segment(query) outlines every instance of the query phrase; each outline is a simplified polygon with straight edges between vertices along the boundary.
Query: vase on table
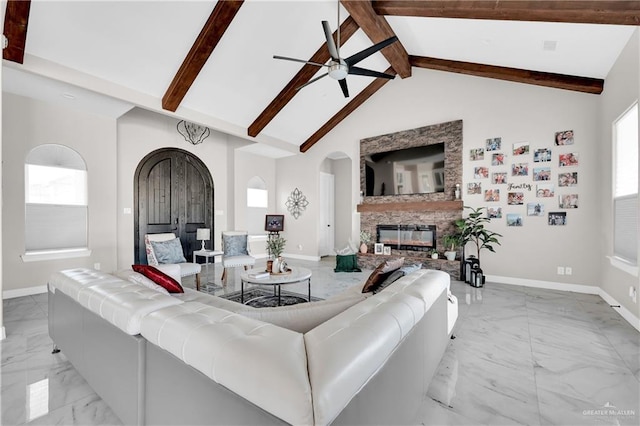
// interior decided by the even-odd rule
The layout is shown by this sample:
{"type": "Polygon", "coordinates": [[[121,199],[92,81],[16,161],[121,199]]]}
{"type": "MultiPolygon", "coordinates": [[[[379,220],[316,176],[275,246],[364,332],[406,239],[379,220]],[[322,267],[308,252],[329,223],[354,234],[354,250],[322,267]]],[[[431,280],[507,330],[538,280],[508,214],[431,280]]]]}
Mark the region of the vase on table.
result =
{"type": "Polygon", "coordinates": [[[276,274],[280,273],[280,268],[282,260],[282,257],[279,256],[273,260],[273,262],[271,272],[276,274]]]}
{"type": "Polygon", "coordinates": [[[368,248],[367,244],[363,243],[362,243],[360,247],[360,252],[364,254],[365,253],[367,253],[368,249],[368,248]]]}

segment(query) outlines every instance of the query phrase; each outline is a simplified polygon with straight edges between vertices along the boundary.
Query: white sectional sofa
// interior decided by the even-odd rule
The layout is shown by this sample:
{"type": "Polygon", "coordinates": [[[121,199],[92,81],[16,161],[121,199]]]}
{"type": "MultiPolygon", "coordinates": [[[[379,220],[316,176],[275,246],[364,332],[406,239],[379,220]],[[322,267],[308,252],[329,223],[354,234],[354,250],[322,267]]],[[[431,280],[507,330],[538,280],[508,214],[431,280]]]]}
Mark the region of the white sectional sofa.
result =
{"type": "Polygon", "coordinates": [[[257,309],[188,289],[180,296],[164,294],[129,280],[131,270],[115,276],[87,269],[77,269],[54,273],[49,282],[49,331],[54,342],[125,424],[189,424],[284,424],[307,425],[344,424],[413,424],[430,381],[447,346],[457,315],[457,300],[448,293],[449,275],[441,271],[419,270],[401,278],[375,295],[361,293],[359,286],[327,300],[286,307],[257,309]]]}

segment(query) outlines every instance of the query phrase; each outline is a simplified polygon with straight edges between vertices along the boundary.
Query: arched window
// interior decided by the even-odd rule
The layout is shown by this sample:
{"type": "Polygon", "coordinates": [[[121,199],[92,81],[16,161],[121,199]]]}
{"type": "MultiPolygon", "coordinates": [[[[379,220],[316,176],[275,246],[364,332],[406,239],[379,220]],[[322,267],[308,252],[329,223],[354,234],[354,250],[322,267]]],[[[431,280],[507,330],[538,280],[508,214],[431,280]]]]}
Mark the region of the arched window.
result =
{"type": "Polygon", "coordinates": [[[27,156],[25,163],[25,248],[27,253],[87,248],[87,223],[88,209],[87,172],[85,162],[77,152],[65,146],[54,144],[46,144],[34,148],[27,156]]]}
{"type": "Polygon", "coordinates": [[[268,206],[268,192],[266,182],[258,176],[254,176],[247,182],[247,227],[249,234],[264,234],[264,221],[268,206]]]}

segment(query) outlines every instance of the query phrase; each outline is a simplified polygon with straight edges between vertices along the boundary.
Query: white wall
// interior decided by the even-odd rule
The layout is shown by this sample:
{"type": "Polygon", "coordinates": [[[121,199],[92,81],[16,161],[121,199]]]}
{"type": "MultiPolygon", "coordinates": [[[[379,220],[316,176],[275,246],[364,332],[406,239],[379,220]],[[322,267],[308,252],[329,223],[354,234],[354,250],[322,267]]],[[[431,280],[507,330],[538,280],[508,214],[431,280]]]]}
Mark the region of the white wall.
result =
{"type": "MultiPolygon", "coordinates": [[[[529,141],[531,148],[553,147],[554,132],[573,128],[576,135],[575,151],[580,153],[579,179],[580,209],[568,212],[569,224],[564,227],[547,226],[546,217],[528,218],[525,212],[526,206],[506,206],[506,189],[501,204],[504,211],[522,212],[526,225],[520,228],[506,227],[506,218],[492,222],[489,228],[504,235],[496,254],[486,252],[482,254],[483,268],[490,276],[599,286],[599,261],[601,248],[598,236],[593,230],[599,226],[599,189],[601,179],[597,146],[600,142],[598,111],[599,96],[414,68],[412,77],[404,80],[396,79],[385,86],[305,154],[278,161],[278,180],[279,202],[284,203],[290,191],[297,185],[309,197],[310,207],[289,230],[295,233],[289,238],[304,245],[306,253],[312,254],[317,244],[315,206],[317,199],[316,179],[305,172],[316,168],[328,153],[339,150],[353,158],[352,202],[354,211],[359,197],[359,139],[459,119],[463,119],[464,157],[464,190],[467,183],[473,181],[469,149],[484,146],[486,138],[501,137],[507,149],[517,142],[529,141]],[[556,266],[573,267],[573,276],[558,276],[556,266]]],[[[470,196],[463,191],[465,205],[486,206],[482,196],[470,196]]],[[[525,194],[525,202],[536,200],[533,192],[525,194]]],[[[557,149],[552,165],[557,168],[557,149]]],[[[509,155],[506,160],[509,166],[513,157],[509,155]]],[[[533,162],[531,154],[528,162],[532,168],[533,162]]],[[[553,198],[556,208],[547,208],[557,210],[557,198],[553,198]]],[[[524,181],[534,184],[530,177],[524,181]]],[[[353,235],[357,241],[357,227],[353,235]]]]}
{"type": "MultiPolygon", "coordinates": [[[[6,8],[6,0],[0,0],[0,34],[4,34],[4,19],[6,8]]],[[[2,133],[3,129],[2,120],[0,120],[0,189],[2,186],[2,152],[3,140],[2,133]]],[[[0,303],[0,340],[4,339],[6,336],[3,317],[3,303],[0,303]]],[[[3,295],[3,269],[2,262],[0,262],[0,295],[3,295]]],[[[2,93],[2,66],[0,66],[0,93],[2,93]]],[[[2,223],[2,197],[0,197],[0,224],[2,223]]],[[[2,117],[3,106],[2,101],[2,96],[0,96],[0,117],[2,117]]],[[[0,243],[0,259],[3,259],[2,245],[0,243]]],[[[2,241],[2,227],[0,226],[0,241],[2,241]]],[[[0,52],[3,50],[0,46],[0,52]]],[[[4,42],[1,39],[0,42],[4,42]]]]}
{"type": "Polygon", "coordinates": [[[190,152],[202,160],[211,174],[214,184],[214,209],[221,214],[214,215],[214,227],[215,231],[212,235],[212,242],[216,250],[220,248],[220,232],[226,230],[233,218],[228,211],[229,205],[229,168],[233,169],[233,161],[229,162],[228,151],[232,150],[233,144],[229,142],[227,135],[211,130],[211,135],[200,144],[195,146],[187,142],[177,131],[176,126],[179,120],[159,114],[138,109],[134,109],[118,119],[118,153],[117,162],[118,166],[117,187],[118,194],[117,207],[118,226],[117,231],[118,269],[127,268],[134,262],[134,174],[139,163],[147,154],[158,149],[169,147],[182,149],[190,152]],[[124,208],[131,209],[132,214],[124,214],[124,208]]]}
{"type": "Polygon", "coordinates": [[[2,249],[4,293],[14,290],[24,290],[28,293],[29,289],[45,286],[51,273],[58,270],[76,267],[93,267],[94,263],[100,263],[103,270],[110,271],[116,269],[116,218],[115,214],[116,196],[116,123],[115,119],[57,106],[7,93],[3,93],[2,133],[3,137],[2,152],[3,163],[2,178],[4,183],[2,194],[3,213],[2,218],[3,232],[2,249]],[[29,151],[38,145],[51,143],[65,145],[77,151],[86,162],[88,174],[89,210],[88,233],[89,248],[93,251],[90,257],[24,263],[20,257],[25,251],[24,161],[29,151]]]}
{"type": "Polygon", "coordinates": [[[599,167],[601,171],[601,183],[600,187],[601,201],[598,210],[601,220],[598,230],[598,238],[602,247],[598,261],[598,265],[602,272],[600,276],[600,285],[606,292],[640,319],[640,304],[634,303],[628,296],[629,286],[640,287],[638,278],[611,266],[610,261],[606,256],[611,256],[613,251],[613,237],[612,190],[613,185],[612,160],[612,124],[627,108],[640,98],[640,31],[636,30],[605,80],[605,88],[601,98],[600,144],[596,154],[599,158],[599,167]]]}

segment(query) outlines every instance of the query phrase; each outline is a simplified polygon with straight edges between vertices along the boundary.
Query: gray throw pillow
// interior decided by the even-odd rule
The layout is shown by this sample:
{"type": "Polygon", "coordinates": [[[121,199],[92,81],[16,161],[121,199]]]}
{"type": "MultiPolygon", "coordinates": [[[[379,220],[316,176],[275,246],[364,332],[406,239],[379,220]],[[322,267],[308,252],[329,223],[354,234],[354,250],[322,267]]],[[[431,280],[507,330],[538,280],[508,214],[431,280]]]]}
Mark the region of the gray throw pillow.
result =
{"type": "Polygon", "coordinates": [[[230,256],[248,255],[247,246],[247,235],[223,235],[224,252],[226,257],[230,256]]]}
{"type": "Polygon", "coordinates": [[[373,289],[373,293],[376,294],[378,293],[388,286],[402,277],[405,276],[405,272],[401,268],[394,271],[389,274],[381,284],[373,289]]]}
{"type": "Polygon", "coordinates": [[[165,264],[186,263],[179,237],[171,240],[158,242],[159,241],[151,241],[151,244],[156,257],[159,264],[165,264]]]}
{"type": "Polygon", "coordinates": [[[401,272],[402,271],[407,275],[413,272],[422,268],[422,263],[418,263],[418,264],[409,265],[405,265],[400,268],[401,272]]]}

